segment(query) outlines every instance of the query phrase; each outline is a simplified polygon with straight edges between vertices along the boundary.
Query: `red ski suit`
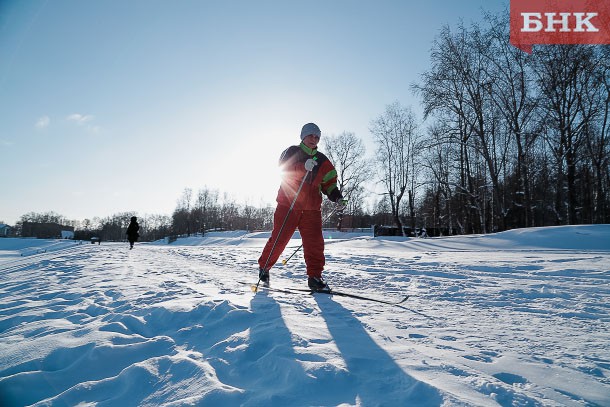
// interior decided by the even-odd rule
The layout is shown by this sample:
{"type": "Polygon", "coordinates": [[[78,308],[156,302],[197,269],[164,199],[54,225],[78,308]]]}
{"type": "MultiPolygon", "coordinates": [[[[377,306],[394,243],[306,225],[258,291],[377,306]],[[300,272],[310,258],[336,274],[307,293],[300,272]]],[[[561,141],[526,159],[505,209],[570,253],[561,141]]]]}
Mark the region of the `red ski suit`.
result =
{"type": "Polygon", "coordinates": [[[283,172],[282,182],[277,195],[277,206],[274,216],[274,224],[272,233],[264,248],[258,261],[260,268],[268,270],[275,264],[298,227],[302,240],[308,277],[320,277],[325,265],[321,212],[322,193],[328,196],[331,201],[336,202],[344,198],[336,185],[337,175],[334,166],[325,155],[301,143],[299,146],[292,146],[285,150],[280,157],[279,164],[283,172]],[[306,172],[305,163],[309,158],[317,162],[311,172],[306,172]],[[301,191],[296,195],[302,182],[301,191]]]}

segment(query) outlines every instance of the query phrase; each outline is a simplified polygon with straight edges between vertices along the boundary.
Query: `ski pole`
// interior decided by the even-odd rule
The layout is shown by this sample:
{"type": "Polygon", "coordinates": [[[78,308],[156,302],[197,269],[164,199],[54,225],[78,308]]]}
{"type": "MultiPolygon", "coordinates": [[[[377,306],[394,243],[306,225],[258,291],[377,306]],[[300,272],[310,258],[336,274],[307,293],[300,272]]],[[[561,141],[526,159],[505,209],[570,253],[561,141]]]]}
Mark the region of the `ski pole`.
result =
{"type": "MultiPolygon", "coordinates": [[[[288,218],[291,212],[301,191],[307,176],[311,171],[316,164],[315,162],[312,166],[305,165],[306,172],[303,177],[300,184],[298,189],[292,202],[280,228],[271,250],[263,268],[263,270],[266,270],[269,260],[274,251],[280,236],[282,232],[288,218]]],[[[256,286],[252,287],[252,291],[257,292],[261,280],[259,274],[259,278],[257,282],[256,286]]]]}
{"type": "MultiPolygon", "coordinates": [[[[303,246],[303,244],[301,244],[288,258],[282,261],[282,264],[285,265],[303,246]]],[[[323,224],[329,220],[332,215],[336,212],[337,208],[336,206],[322,221],[322,225],[323,224]]]]}

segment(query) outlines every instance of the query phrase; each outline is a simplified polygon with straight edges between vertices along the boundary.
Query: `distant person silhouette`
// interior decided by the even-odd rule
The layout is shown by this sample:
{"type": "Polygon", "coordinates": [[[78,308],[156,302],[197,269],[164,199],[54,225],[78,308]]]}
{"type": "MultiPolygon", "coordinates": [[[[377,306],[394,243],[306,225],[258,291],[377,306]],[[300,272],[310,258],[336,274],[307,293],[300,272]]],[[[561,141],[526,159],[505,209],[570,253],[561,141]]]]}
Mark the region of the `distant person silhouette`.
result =
{"type": "Polygon", "coordinates": [[[127,229],[126,235],[130,244],[130,250],[134,248],[134,243],[138,240],[139,236],[139,225],[137,221],[137,217],[133,216],[132,218],[131,216],[131,221],[127,229]]]}

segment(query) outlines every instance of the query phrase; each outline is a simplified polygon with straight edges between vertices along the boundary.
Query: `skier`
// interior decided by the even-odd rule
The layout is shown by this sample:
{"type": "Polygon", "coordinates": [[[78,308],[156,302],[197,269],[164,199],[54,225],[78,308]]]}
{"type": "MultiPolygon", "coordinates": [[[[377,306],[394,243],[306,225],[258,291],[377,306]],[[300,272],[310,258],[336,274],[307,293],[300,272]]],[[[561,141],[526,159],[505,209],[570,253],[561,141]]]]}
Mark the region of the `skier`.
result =
{"type": "Polygon", "coordinates": [[[314,291],[329,290],[328,286],[321,276],[325,263],[321,212],[322,192],[337,205],[337,210],[342,211],[347,204],[336,184],[337,176],[334,166],[326,156],[316,149],[322,132],[315,123],[307,123],[301,129],[301,145],[288,147],[280,156],[279,164],[283,172],[283,177],[276,200],[277,206],[274,215],[274,223],[272,232],[258,261],[259,267],[259,279],[265,284],[269,283],[269,270],[276,262],[297,228],[301,235],[308,279],[308,287],[314,291]]]}
{"type": "Polygon", "coordinates": [[[137,221],[137,217],[133,216],[132,218],[131,216],[131,221],[127,229],[126,235],[130,244],[130,250],[133,249],[134,243],[138,240],[139,236],[139,225],[137,221]]]}

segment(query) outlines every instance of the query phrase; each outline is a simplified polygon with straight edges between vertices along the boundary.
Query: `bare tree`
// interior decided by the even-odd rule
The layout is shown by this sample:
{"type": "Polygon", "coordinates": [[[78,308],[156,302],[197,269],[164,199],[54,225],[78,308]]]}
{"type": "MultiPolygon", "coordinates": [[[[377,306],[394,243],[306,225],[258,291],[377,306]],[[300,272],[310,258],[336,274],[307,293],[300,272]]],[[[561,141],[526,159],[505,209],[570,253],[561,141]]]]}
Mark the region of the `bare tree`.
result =
{"type": "Polygon", "coordinates": [[[545,113],[545,139],[556,160],[555,212],[557,225],[562,223],[577,224],[577,212],[580,205],[577,189],[577,178],[578,166],[583,158],[586,136],[603,109],[600,96],[603,89],[596,74],[596,69],[601,62],[596,56],[592,47],[581,45],[542,47],[536,54],[536,74],[543,100],[541,105],[545,113]]]}
{"type": "MultiPolygon", "coordinates": [[[[480,87],[473,76],[480,74],[480,70],[471,67],[471,55],[474,51],[469,43],[469,34],[462,25],[456,34],[452,33],[449,27],[443,27],[438,38],[434,41],[431,54],[431,68],[422,75],[422,83],[413,86],[414,90],[422,96],[424,111],[424,118],[435,118],[441,125],[436,130],[442,129],[451,143],[447,146],[453,148],[452,152],[454,164],[451,172],[453,176],[450,181],[455,192],[455,207],[459,215],[455,219],[462,233],[476,229],[472,214],[474,210],[484,229],[483,209],[484,203],[480,202],[480,186],[487,183],[481,179],[482,175],[475,172],[477,151],[474,140],[477,132],[485,129],[486,121],[481,112],[484,92],[484,88],[480,87]]],[[[440,176],[445,169],[439,168],[437,172],[440,176]]]]}
{"type": "MultiPolygon", "coordinates": [[[[357,210],[361,210],[363,205],[362,186],[370,177],[372,172],[371,166],[367,161],[365,155],[365,148],[363,142],[351,132],[344,132],[337,136],[331,136],[323,139],[326,154],[334,165],[337,172],[337,178],[338,186],[344,196],[348,201],[348,208],[347,213],[352,214],[357,210]]],[[[336,228],[341,229],[343,217],[340,213],[336,228]]]]}
{"type": "Polygon", "coordinates": [[[533,226],[532,195],[529,163],[531,159],[532,149],[540,132],[537,110],[539,98],[535,86],[532,70],[532,57],[509,43],[509,22],[508,15],[504,14],[500,17],[487,14],[486,19],[489,23],[489,30],[479,37],[480,51],[486,63],[484,69],[488,79],[489,93],[491,100],[502,118],[509,133],[513,139],[512,144],[516,148],[515,165],[515,180],[512,193],[512,209],[514,213],[515,226],[520,227],[533,226]],[[486,38],[490,41],[482,41],[481,38],[486,38]]]}
{"type": "Polygon", "coordinates": [[[192,214],[193,212],[194,223],[197,229],[196,230],[203,233],[206,228],[214,228],[218,227],[216,220],[218,209],[219,192],[215,190],[211,190],[206,186],[198,191],[197,197],[192,214]]]}
{"type": "Polygon", "coordinates": [[[610,47],[606,46],[600,48],[597,56],[600,61],[599,69],[597,73],[598,81],[601,85],[599,98],[600,106],[599,116],[595,124],[588,129],[586,140],[587,149],[591,160],[592,169],[595,175],[595,184],[592,202],[593,206],[592,211],[591,221],[597,223],[608,223],[610,220],[610,215],[608,211],[609,198],[608,193],[610,189],[610,131],[610,47]]]}
{"type": "Polygon", "coordinates": [[[172,226],[173,224],[175,234],[185,234],[190,235],[193,231],[191,223],[192,220],[191,213],[192,188],[185,188],[180,198],[178,199],[177,206],[172,215],[172,226]]]}
{"type": "Polygon", "coordinates": [[[403,224],[400,218],[401,201],[408,190],[409,196],[409,201],[414,200],[415,186],[414,178],[416,174],[416,158],[419,153],[417,146],[419,142],[419,135],[415,116],[411,109],[401,106],[399,102],[395,102],[387,106],[385,112],[376,119],[372,121],[370,130],[377,145],[376,157],[381,170],[381,179],[388,196],[394,221],[400,232],[404,235],[403,224]]]}
{"type": "Polygon", "coordinates": [[[234,200],[229,194],[225,192],[223,196],[223,202],[221,208],[221,218],[222,222],[221,227],[227,230],[234,230],[234,221],[238,218],[239,212],[238,206],[234,200]]]}
{"type": "Polygon", "coordinates": [[[428,202],[427,215],[431,218],[433,228],[439,229],[438,235],[442,234],[444,229],[448,235],[453,231],[457,208],[452,208],[454,187],[459,183],[455,180],[456,172],[455,162],[458,162],[460,149],[455,137],[451,137],[452,132],[444,121],[437,121],[428,128],[428,136],[422,146],[425,157],[422,161],[422,166],[426,169],[428,181],[428,202]]]}
{"type": "Polygon", "coordinates": [[[170,234],[171,228],[171,218],[166,215],[160,215],[154,214],[152,215],[145,215],[144,217],[145,225],[142,227],[141,240],[147,240],[154,241],[158,239],[162,238],[170,234]]]}
{"type": "Polygon", "coordinates": [[[489,63],[484,54],[491,45],[493,37],[481,32],[478,26],[473,26],[470,30],[461,25],[453,32],[445,26],[434,43],[431,56],[432,68],[422,76],[423,83],[413,87],[423,97],[425,118],[433,117],[445,121],[444,125],[460,147],[458,160],[460,178],[455,187],[456,193],[462,196],[464,201],[462,205],[474,211],[473,217],[465,210],[461,228],[466,229],[465,223],[471,223],[469,229],[487,231],[488,218],[493,222],[493,215],[489,216],[487,209],[490,203],[497,208],[496,212],[501,214],[501,229],[504,228],[504,219],[507,213],[501,193],[510,143],[510,139],[503,123],[500,108],[492,103],[491,95],[493,79],[490,75],[489,63]]]}

